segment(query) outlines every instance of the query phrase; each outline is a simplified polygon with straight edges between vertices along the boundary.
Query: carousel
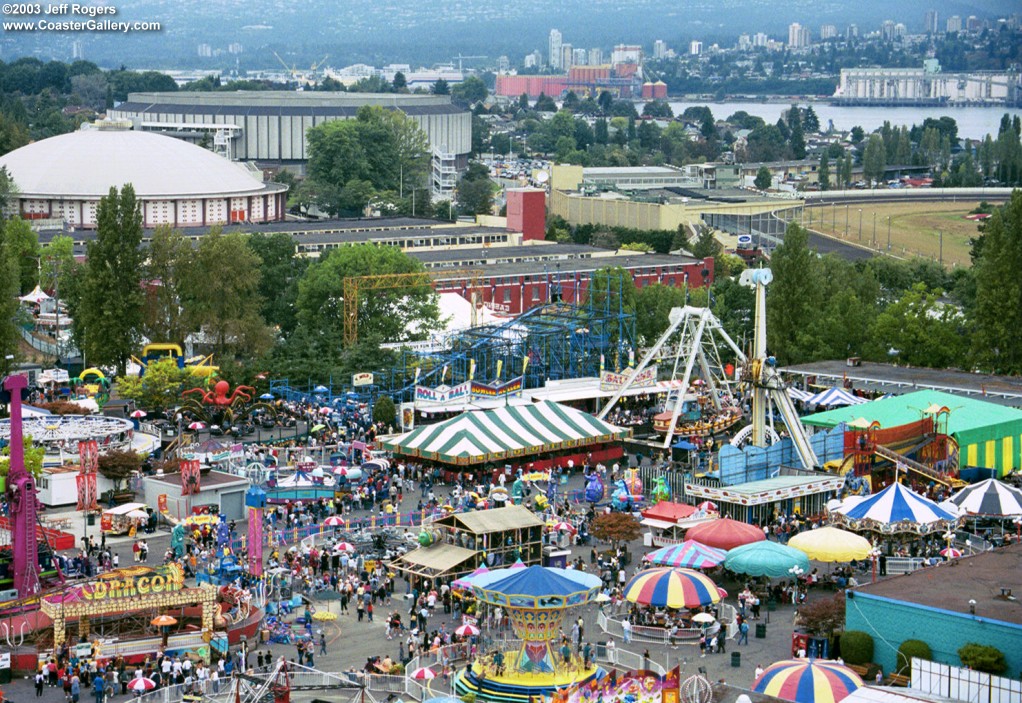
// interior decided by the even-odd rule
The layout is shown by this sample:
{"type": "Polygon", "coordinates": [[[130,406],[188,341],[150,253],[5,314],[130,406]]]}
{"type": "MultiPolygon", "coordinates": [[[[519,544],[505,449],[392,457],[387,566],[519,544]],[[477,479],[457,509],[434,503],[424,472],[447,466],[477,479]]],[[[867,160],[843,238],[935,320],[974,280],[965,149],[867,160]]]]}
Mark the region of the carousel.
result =
{"type": "Polygon", "coordinates": [[[508,613],[515,635],[522,641],[517,648],[481,652],[474,662],[457,676],[454,685],[455,694],[462,696],[471,693],[481,699],[491,701],[512,701],[533,700],[533,696],[549,697],[558,690],[604,678],[606,672],[592,661],[578,657],[574,648],[558,641],[558,634],[568,610],[594,601],[602,584],[598,576],[574,570],[535,566],[492,570],[467,577],[462,581],[477,601],[504,609],[508,613]]]}

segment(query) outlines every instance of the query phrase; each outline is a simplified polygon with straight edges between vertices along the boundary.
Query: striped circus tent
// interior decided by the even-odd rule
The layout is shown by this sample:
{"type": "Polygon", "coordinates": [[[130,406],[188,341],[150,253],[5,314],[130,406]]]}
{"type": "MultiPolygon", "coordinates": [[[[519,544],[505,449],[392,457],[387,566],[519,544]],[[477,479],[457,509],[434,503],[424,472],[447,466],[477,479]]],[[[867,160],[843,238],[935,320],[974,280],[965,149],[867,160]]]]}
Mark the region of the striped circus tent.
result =
{"type": "Polygon", "coordinates": [[[851,520],[871,520],[884,524],[905,523],[916,524],[928,524],[942,521],[956,522],[957,516],[899,483],[894,483],[878,493],[857,502],[846,509],[843,504],[834,511],[851,520]]]}
{"type": "Polygon", "coordinates": [[[699,571],[663,567],[643,571],[633,577],[624,587],[623,594],[627,601],[641,605],[679,609],[684,608],[691,609],[720,602],[723,596],[713,580],[699,571]]]}
{"type": "Polygon", "coordinates": [[[725,561],[727,554],[725,550],[713,548],[694,541],[690,540],[679,544],[666,546],[649,553],[644,559],[656,566],[699,569],[716,567],[725,561]]]}
{"type": "Polygon", "coordinates": [[[857,405],[868,402],[867,399],[856,396],[842,388],[830,388],[804,399],[807,404],[829,407],[857,405]]]}
{"type": "Polygon", "coordinates": [[[950,497],[949,502],[954,504],[961,510],[971,515],[998,517],[1009,517],[1022,516],[1022,491],[1014,487],[995,479],[987,479],[966,487],[950,497]]]}
{"type": "Polygon", "coordinates": [[[449,464],[466,465],[484,462],[497,461],[618,440],[628,436],[629,431],[602,421],[590,414],[549,401],[529,405],[511,406],[488,410],[469,411],[444,422],[419,427],[383,443],[384,447],[399,455],[411,456],[449,464]]]}
{"type": "Polygon", "coordinates": [[[753,684],[752,691],[797,703],[838,703],[864,684],[862,680],[853,670],[835,661],[803,659],[779,661],[768,667],[753,684]]]}

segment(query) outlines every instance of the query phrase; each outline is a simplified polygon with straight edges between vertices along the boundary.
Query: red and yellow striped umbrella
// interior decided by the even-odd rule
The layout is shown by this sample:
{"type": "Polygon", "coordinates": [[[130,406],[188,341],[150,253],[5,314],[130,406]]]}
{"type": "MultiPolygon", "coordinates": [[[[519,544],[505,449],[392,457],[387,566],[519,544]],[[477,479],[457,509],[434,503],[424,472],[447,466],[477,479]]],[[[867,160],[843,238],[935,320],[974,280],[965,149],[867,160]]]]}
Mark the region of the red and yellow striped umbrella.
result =
{"type": "Polygon", "coordinates": [[[769,666],[753,684],[754,691],[797,703],[838,703],[858,688],[864,685],[862,680],[854,671],[843,665],[833,661],[821,660],[799,659],[779,661],[769,666]]]}
{"type": "Polygon", "coordinates": [[[676,568],[656,568],[640,572],[627,583],[624,589],[624,598],[630,602],[658,607],[681,608],[695,608],[720,602],[721,598],[720,592],[713,580],[698,571],[676,568]]]}

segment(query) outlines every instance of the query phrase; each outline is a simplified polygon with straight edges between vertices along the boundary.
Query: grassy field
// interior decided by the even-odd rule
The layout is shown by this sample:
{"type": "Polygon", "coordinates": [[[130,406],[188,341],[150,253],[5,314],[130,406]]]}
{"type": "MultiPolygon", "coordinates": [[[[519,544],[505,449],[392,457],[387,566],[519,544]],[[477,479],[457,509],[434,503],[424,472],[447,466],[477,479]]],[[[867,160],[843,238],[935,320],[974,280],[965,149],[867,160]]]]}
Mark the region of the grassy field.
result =
{"type": "Polygon", "coordinates": [[[969,257],[969,239],[977,235],[977,223],[963,217],[979,203],[973,202],[906,202],[902,203],[865,203],[861,205],[861,234],[860,229],[860,205],[807,207],[805,223],[810,229],[882,251],[887,249],[890,241],[889,254],[900,257],[921,256],[935,261],[942,258],[944,265],[950,267],[971,265],[969,257]],[[941,232],[944,236],[941,248],[941,232]]]}

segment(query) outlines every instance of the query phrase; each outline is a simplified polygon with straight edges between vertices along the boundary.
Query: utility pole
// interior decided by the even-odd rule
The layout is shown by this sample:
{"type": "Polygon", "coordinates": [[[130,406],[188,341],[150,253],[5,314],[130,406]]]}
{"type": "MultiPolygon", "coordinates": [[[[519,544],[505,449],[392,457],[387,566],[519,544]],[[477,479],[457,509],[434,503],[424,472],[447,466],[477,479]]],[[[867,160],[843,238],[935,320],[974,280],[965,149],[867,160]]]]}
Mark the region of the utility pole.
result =
{"type": "Polygon", "coordinates": [[[891,218],[890,214],[887,218],[887,251],[890,251],[891,247],[891,218]]]}
{"type": "Polygon", "coordinates": [[[942,230],[938,230],[939,244],[939,262],[942,268],[943,266],[943,235],[942,230]]]}
{"type": "Polygon", "coordinates": [[[873,217],[873,225],[872,244],[873,248],[877,246],[876,231],[876,217],[877,213],[874,210],[873,217]]]}
{"type": "Polygon", "coordinates": [[[846,204],[846,218],[845,237],[847,238],[849,235],[849,205],[846,204]]]}
{"type": "Polygon", "coordinates": [[[862,239],[862,208],[859,208],[858,213],[859,211],[858,239],[861,243],[862,239]]]}

